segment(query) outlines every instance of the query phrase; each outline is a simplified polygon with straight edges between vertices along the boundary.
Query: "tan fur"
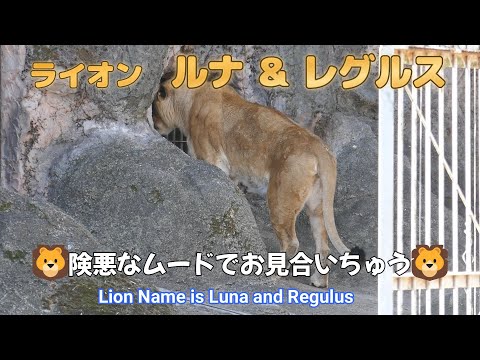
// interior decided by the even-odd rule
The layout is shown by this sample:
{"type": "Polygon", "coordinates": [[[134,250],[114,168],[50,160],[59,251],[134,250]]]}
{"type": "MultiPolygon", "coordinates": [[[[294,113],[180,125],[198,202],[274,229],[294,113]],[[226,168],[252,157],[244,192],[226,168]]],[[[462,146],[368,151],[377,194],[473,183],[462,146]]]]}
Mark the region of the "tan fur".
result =
{"type": "MultiPolygon", "coordinates": [[[[262,193],[264,188],[267,190],[267,200],[272,224],[280,243],[280,250],[286,252],[289,259],[296,254],[299,245],[295,229],[297,215],[306,205],[316,245],[316,252],[320,254],[322,266],[326,267],[329,251],[327,235],[329,236],[335,248],[342,254],[349,251],[338,235],[335,224],[333,207],[336,182],[336,158],[319,137],[298,125],[283,114],[274,109],[246,101],[229,86],[214,90],[209,82],[197,89],[188,89],[185,85],[175,90],[169,81],[163,81],[153,104],[153,118],[155,127],[160,133],[165,135],[175,128],[179,128],[188,139],[190,155],[217,166],[233,179],[248,186],[249,190],[262,193]]],[[[323,287],[328,286],[328,275],[320,275],[315,269],[310,281],[316,286],[323,287]]]]}

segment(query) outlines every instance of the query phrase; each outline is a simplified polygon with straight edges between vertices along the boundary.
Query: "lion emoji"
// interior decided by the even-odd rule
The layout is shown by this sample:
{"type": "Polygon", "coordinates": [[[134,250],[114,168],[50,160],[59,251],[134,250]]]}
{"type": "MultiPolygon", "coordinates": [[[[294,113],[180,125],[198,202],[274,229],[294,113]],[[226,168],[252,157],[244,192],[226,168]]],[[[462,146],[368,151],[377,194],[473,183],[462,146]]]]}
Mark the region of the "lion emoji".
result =
{"type": "Polygon", "coordinates": [[[63,246],[47,247],[49,246],[39,246],[33,252],[33,266],[34,274],[40,277],[45,279],[52,280],[65,276],[68,268],[66,259],[68,259],[67,252],[63,249],[63,246]],[[64,255],[67,255],[65,259],[64,255]]]}
{"type": "Polygon", "coordinates": [[[412,267],[412,272],[414,276],[427,280],[433,280],[445,276],[448,271],[448,251],[441,245],[434,245],[430,246],[424,245],[419,245],[414,249],[412,251],[412,260],[414,263],[412,267]]]}

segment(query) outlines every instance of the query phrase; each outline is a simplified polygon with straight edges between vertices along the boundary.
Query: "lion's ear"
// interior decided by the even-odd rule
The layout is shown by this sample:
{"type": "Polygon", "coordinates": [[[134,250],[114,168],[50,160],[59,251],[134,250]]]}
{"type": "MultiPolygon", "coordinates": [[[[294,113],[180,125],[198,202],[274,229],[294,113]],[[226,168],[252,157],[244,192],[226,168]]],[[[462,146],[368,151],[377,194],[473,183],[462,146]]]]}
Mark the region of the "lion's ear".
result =
{"type": "Polygon", "coordinates": [[[443,250],[438,247],[434,247],[436,248],[433,248],[433,251],[437,253],[439,255],[440,255],[442,251],[443,250]]]}
{"type": "Polygon", "coordinates": [[[56,247],[54,250],[54,251],[59,253],[60,255],[62,253],[62,249],[60,247],[56,247]]]}
{"type": "Polygon", "coordinates": [[[40,254],[48,249],[44,248],[46,247],[41,247],[39,250],[39,252],[40,254]]]}
{"type": "Polygon", "coordinates": [[[420,254],[424,251],[426,251],[426,248],[422,247],[418,248],[418,253],[420,254]]]}

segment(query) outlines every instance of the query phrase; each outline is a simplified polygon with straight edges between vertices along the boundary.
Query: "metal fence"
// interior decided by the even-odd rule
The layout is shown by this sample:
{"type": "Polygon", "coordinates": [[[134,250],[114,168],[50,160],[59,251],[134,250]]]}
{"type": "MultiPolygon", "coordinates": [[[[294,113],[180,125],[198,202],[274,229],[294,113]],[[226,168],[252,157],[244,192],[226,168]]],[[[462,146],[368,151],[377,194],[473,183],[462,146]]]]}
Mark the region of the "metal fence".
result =
{"type": "Polygon", "coordinates": [[[179,129],[175,128],[174,130],[169,133],[166,137],[167,139],[183,151],[188,154],[188,146],[186,137],[185,137],[179,129]]]}

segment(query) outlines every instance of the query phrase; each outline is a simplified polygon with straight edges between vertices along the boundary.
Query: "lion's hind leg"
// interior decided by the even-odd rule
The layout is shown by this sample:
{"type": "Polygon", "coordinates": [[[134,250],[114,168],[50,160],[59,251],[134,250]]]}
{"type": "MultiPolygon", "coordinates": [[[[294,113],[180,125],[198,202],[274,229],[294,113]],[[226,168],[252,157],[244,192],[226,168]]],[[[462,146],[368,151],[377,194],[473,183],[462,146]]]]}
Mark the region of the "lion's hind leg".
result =
{"type": "MultiPolygon", "coordinates": [[[[317,179],[313,186],[312,191],[306,203],[306,208],[310,223],[314,240],[315,240],[315,253],[319,253],[321,267],[325,269],[327,265],[327,259],[329,252],[328,234],[325,226],[323,210],[323,203],[320,179],[317,179]]],[[[324,275],[320,274],[320,273],[315,265],[310,280],[311,284],[317,287],[328,287],[328,273],[324,275]]]]}
{"type": "Polygon", "coordinates": [[[316,160],[306,157],[300,158],[296,156],[292,156],[278,164],[274,172],[270,174],[270,179],[268,187],[267,196],[268,205],[270,213],[270,219],[280,243],[280,248],[282,252],[286,252],[287,258],[290,259],[298,252],[299,243],[296,233],[295,227],[297,216],[304,206],[309,195],[313,184],[317,180],[316,169],[316,160]]]}

